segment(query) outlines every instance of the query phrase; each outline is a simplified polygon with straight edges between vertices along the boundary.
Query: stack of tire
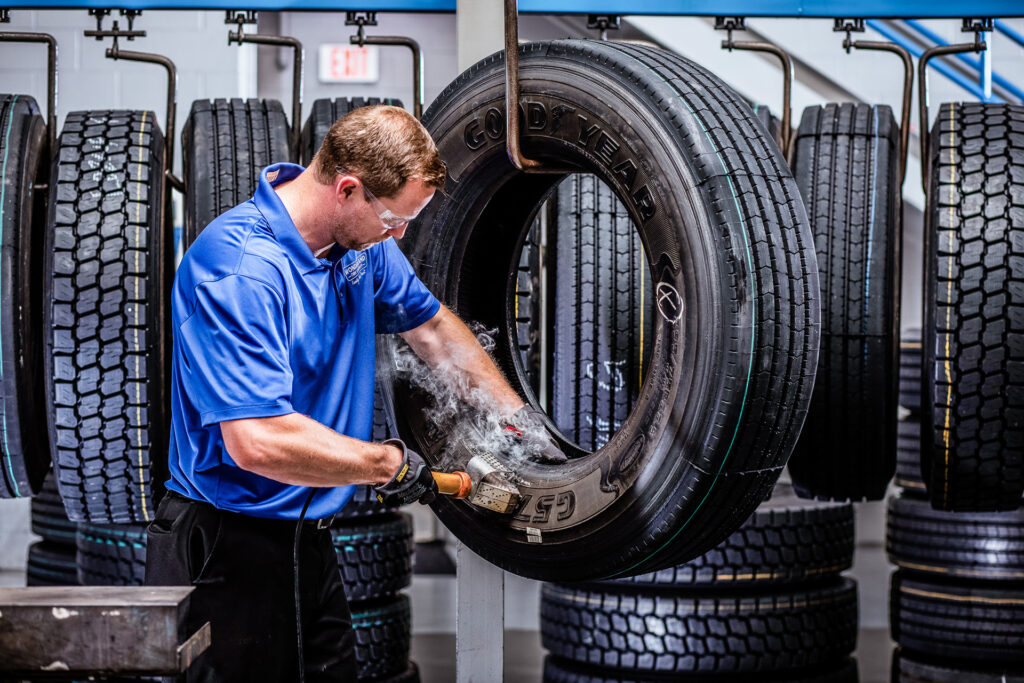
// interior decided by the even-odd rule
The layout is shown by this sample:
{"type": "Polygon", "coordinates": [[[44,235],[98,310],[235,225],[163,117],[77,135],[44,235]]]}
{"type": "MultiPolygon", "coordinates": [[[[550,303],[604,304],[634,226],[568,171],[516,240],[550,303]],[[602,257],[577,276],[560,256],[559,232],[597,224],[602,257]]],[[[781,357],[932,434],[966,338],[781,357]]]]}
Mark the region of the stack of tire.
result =
{"type": "Polygon", "coordinates": [[[839,573],[851,566],[854,547],[853,511],[850,504],[798,500],[789,485],[779,484],[772,495],[737,532],[709,553],[676,567],[638,576],[580,584],[544,584],[541,597],[541,642],[551,653],[545,661],[544,680],[552,683],[678,681],[693,677],[702,680],[856,682],[857,666],[849,656],[855,647],[858,628],[856,583],[839,573]]]}
{"type": "Polygon", "coordinates": [[[52,475],[46,477],[40,491],[31,500],[31,530],[43,539],[29,546],[26,576],[27,586],[39,586],[76,585],[80,582],[77,575],[76,546],[77,524],[69,520],[52,475]]]}
{"type": "MultiPolygon", "coordinates": [[[[351,610],[356,639],[357,676],[359,681],[386,681],[390,683],[414,683],[419,681],[418,667],[409,658],[411,639],[411,615],[409,598],[400,591],[410,585],[412,574],[412,524],[410,515],[387,508],[377,501],[370,487],[357,487],[356,492],[334,523],[331,532],[351,610]]],[[[399,100],[371,98],[316,99],[303,129],[300,148],[302,164],[308,165],[335,120],[358,107],[381,104],[403,106],[399,100]]],[[[376,393],[372,441],[382,441],[392,437],[380,390],[376,393]]]]}
{"type": "MultiPolygon", "coordinates": [[[[1024,263],[1019,258],[1024,227],[1024,107],[1016,104],[942,104],[930,134],[928,205],[925,236],[925,292],[922,337],[918,473],[901,466],[902,495],[889,500],[887,546],[890,559],[898,567],[891,582],[890,617],[892,635],[898,646],[893,658],[893,681],[975,681],[983,683],[1024,679],[1024,429],[1024,338],[1024,293],[1018,284],[1024,277],[1024,263]]],[[[905,406],[912,415],[919,397],[910,395],[905,406]]],[[[902,444],[909,454],[913,437],[905,433],[902,444]]]]}

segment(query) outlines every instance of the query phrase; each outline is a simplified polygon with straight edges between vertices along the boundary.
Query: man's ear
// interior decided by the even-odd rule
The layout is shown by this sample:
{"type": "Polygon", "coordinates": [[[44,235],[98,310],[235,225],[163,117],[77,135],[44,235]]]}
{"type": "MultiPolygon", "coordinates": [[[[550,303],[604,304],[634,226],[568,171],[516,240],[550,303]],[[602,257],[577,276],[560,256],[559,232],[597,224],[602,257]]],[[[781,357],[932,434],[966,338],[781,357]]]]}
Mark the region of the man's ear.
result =
{"type": "Polygon", "coordinates": [[[350,176],[342,176],[337,180],[336,193],[338,195],[344,194],[345,200],[350,199],[353,191],[357,185],[357,181],[350,176]]]}

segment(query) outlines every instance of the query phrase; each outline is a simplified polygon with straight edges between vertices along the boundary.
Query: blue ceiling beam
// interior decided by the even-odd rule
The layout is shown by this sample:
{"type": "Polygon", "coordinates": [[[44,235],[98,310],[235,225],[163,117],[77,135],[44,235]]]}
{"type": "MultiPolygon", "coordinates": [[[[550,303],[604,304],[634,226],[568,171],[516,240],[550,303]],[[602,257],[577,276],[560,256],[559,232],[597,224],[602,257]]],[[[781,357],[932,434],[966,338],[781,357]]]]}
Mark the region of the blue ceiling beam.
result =
{"type": "MultiPolygon", "coordinates": [[[[974,17],[1024,17],[1024,2],[1020,0],[977,0],[968,4],[948,0],[863,0],[854,6],[846,0],[659,0],[521,0],[518,7],[522,13],[581,14],[595,13],[698,16],[795,17],[837,18],[842,17],[887,18],[959,18],[968,14],[974,17]]],[[[364,10],[418,12],[454,12],[457,0],[251,0],[241,3],[224,0],[6,0],[2,6],[14,8],[100,8],[115,7],[129,9],[232,9],[279,10],[364,10]]]]}

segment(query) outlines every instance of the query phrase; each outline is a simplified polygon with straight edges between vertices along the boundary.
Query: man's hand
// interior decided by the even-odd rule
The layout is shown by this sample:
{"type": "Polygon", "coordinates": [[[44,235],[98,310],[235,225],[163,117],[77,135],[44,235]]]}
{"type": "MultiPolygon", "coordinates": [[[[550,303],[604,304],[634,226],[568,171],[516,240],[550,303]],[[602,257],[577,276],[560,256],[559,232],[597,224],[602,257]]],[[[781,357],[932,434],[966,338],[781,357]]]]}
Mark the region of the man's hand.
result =
{"type": "Polygon", "coordinates": [[[435,499],[438,490],[436,483],[429,468],[421,456],[409,448],[400,439],[391,439],[382,442],[386,445],[394,446],[403,451],[403,462],[388,483],[374,487],[378,501],[388,506],[401,506],[417,501],[427,505],[435,499]]]}
{"type": "Polygon", "coordinates": [[[519,434],[528,451],[543,462],[553,464],[565,463],[567,458],[548,429],[541,413],[529,405],[525,405],[511,417],[510,424],[519,434]]]}

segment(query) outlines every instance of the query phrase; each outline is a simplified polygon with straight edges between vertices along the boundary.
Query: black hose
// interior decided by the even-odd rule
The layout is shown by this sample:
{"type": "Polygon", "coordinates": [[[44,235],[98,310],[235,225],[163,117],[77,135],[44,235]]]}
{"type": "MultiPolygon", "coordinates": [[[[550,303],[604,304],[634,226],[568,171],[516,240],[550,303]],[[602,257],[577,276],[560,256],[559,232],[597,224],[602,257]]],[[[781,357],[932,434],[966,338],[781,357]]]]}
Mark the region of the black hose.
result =
{"type": "Polygon", "coordinates": [[[311,488],[296,524],[293,549],[294,589],[295,612],[296,616],[297,647],[299,674],[298,681],[304,683],[304,662],[300,588],[299,563],[299,550],[301,535],[301,531],[307,510],[317,489],[311,488]]]}

